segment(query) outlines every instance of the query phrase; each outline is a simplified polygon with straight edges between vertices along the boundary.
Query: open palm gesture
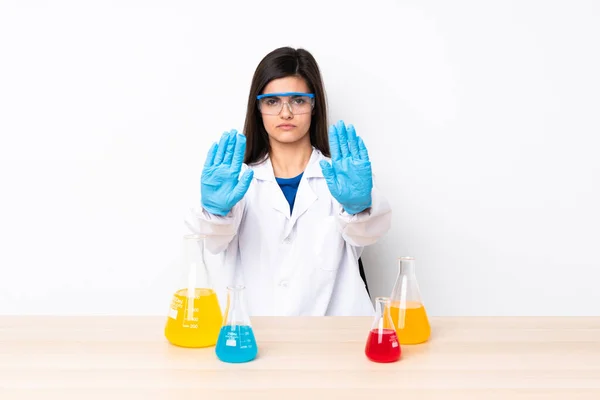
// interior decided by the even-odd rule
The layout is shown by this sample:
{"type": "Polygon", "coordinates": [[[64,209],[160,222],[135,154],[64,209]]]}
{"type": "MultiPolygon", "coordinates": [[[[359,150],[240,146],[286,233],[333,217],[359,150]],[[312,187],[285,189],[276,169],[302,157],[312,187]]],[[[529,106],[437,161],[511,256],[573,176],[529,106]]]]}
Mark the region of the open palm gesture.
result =
{"type": "Polygon", "coordinates": [[[370,207],[372,202],[371,193],[373,185],[371,165],[366,147],[352,125],[346,126],[343,121],[329,127],[329,142],[331,154],[331,164],[324,160],[319,163],[331,194],[343,207],[348,214],[356,214],[370,207]]]}
{"type": "Polygon", "coordinates": [[[246,144],[246,139],[244,135],[238,134],[236,129],[223,134],[219,143],[214,143],[207,155],[201,178],[201,199],[203,208],[213,214],[223,216],[227,215],[233,206],[241,200],[249,188],[253,175],[253,170],[248,170],[239,178],[244,156],[246,144]]]}

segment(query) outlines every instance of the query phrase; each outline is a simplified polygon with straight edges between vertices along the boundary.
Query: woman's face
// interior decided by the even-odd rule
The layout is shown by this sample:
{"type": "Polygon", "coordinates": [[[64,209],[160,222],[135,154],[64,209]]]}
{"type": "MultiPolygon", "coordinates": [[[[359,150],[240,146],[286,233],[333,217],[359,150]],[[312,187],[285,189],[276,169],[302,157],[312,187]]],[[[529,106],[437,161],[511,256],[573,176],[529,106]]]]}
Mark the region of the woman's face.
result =
{"type": "MultiPolygon", "coordinates": [[[[263,124],[269,136],[270,141],[274,141],[287,144],[294,143],[304,140],[310,141],[309,135],[312,112],[294,115],[290,110],[291,109],[284,103],[278,115],[272,115],[262,114],[263,124]]],[[[266,85],[262,94],[291,92],[310,93],[309,89],[304,79],[300,77],[292,76],[273,80],[266,85]]],[[[291,97],[280,97],[283,102],[291,101],[291,97]]]]}

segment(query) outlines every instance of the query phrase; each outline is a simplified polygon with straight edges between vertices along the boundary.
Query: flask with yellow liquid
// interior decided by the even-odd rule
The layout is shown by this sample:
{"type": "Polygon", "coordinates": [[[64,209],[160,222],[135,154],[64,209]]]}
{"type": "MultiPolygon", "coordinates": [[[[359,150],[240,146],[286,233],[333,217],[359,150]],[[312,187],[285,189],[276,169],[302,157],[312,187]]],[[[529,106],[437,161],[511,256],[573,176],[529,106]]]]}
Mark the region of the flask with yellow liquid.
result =
{"type": "Polygon", "coordinates": [[[217,296],[212,287],[210,278],[204,255],[205,248],[204,243],[205,236],[194,234],[184,235],[184,262],[179,284],[174,293],[169,310],[164,332],[168,341],[175,345],[183,347],[208,347],[216,345],[223,319],[217,296]]]}
{"type": "Polygon", "coordinates": [[[399,271],[391,295],[390,312],[397,334],[399,340],[401,344],[417,344],[425,342],[429,339],[431,330],[426,311],[421,298],[420,292],[415,273],[415,259],[412,257],[400,257],[398,260],[399,271]]]}

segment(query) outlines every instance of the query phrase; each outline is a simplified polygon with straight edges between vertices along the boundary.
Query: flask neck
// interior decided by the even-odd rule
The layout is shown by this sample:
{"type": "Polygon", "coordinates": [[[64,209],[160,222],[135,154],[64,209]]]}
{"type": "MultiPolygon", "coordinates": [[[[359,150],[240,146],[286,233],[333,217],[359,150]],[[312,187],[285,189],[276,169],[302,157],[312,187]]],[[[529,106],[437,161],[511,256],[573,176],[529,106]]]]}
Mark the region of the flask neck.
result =
{"type": "Polygon", "coordinates": [[[387,309],[388,311],[389,309],[390,299],[387,297],[377,297],[375,301],[376,303],[376,316],[379,317],[383,317],[387,309]]]}
{"type": "Polygon", "coordinates": [[[199,235],[187,235],[184,239],[184,246],[185,266],[187,270],[187,281],[188,289],[193,288],[210,288],[212,287],[209,274],[205,260],[205,254],[204,237],[199,235]]]}
{"type": "Polygon", "coordinates": [[[240,305],[241,305],[244,291],[244,286],[239,285],[237,286],[231,286],[227,287],[228,297],[228,302],[229,302],[231,306],[236,307],[240,305]]]}
{"type": "Polygon", "coordinates": [[[227,287],[228,296],[227,297],[227,304],[225,324],[228,325],[250,325],[249,317],[245,308],[244,293],[245,287],[241,284],[236,286],[231,286],[227,287]]]}
{"type": "Polygon", "coordinates": [[[402,257],[398,259],[398,275],[391,294],[393,307],[405,308],[412,304],[421,303],[421,299],[419,287],[415,273],[415,261],[413,257],[402,257]]]}
{"type": "Polygon", "coordinates": [[[184,238],[184,247],[185,261],[189,264],[193,262],[200,262],[204,263],[204,237],[196,235],[189,235],[184,238]]]}
{"type": "Polygon", "coordinates": [[[402,275],[411,277],[415,276],[415,259],[412,257],[400,257],[398,260],[398,275],[402,277],[402,275]]]}
{"type": "Polygon", "coordinates": [[[373,322],[372,329],[393,329],[393,322],[391,318],[390,311],[390,307],[391,301],[389,297],[378,297],[375,299],[376,307],[376,311],[375,318],[373,322]]]}

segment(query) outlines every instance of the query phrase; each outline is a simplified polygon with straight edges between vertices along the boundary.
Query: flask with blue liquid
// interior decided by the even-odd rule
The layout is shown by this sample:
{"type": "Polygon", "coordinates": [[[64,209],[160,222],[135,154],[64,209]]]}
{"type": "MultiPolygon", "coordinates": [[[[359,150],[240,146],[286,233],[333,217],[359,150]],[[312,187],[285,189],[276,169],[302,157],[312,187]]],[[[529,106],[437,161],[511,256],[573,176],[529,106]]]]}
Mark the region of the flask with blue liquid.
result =
{"type": "Polygon", "coordinates": [[[252,361],[257,356],[258,350],[250,319],[245,307],[245,302],[243,297],[244,289],[244,285],[240,285],[232,287],[228,287],[227,307],[225,313],[224,323],[220,331],[216,346],[216,355],[221,361],[231,363],[240,363],[252,361]]]}

